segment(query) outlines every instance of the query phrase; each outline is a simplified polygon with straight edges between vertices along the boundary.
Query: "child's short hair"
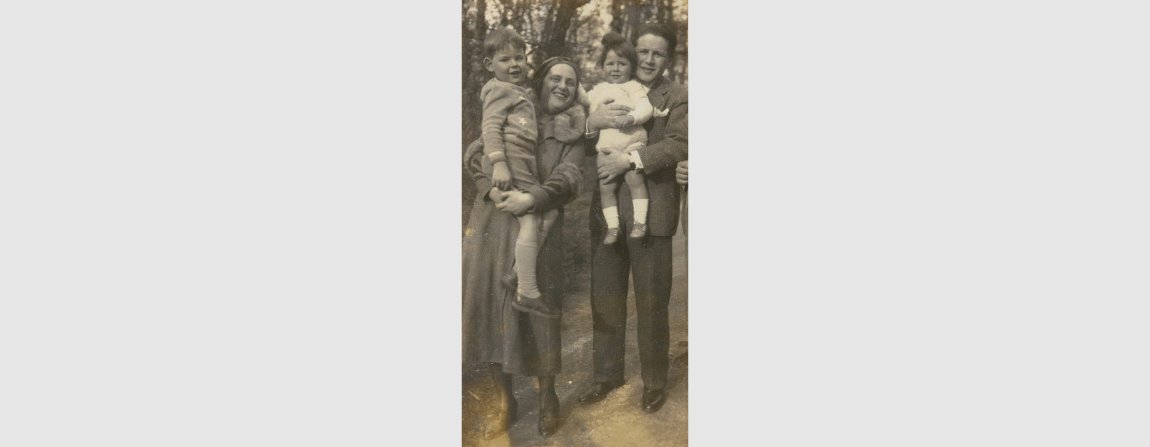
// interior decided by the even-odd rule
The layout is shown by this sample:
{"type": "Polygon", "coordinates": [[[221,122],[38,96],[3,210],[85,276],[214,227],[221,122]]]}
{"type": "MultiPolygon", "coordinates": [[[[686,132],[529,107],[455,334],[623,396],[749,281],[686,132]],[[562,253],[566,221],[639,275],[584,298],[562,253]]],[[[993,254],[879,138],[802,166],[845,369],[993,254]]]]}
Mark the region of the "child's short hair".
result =
{"type": "Polygon", "coordinates": [[[677,39],[675,31],[667,25],[659,23],[645,23],[640,26],[634,36],[633,43],[637,43],[637,40],[645,35],[650,34],[665,39],[668,45],[668,58],[674,57],[677,44],[677,39]]]}
{"type": "Polygon", "coordinates": [[[615,52],[617,55],[626,59],[631,63],[632,76],[638,65],[638,56],[635,47],[620,34],[616,32],[612,31],[604,36],[601,41],[604,49],[599,59],[598,64],[601,68],[604,64],[608,52],[615,52]]]}
{"type": "Polygon", "coordinates": [[[526,45],[524,39],[515,32],[508,28],[503,28],[492,31],[488,34],[484,41],[483,47],[484,57],[492,57],[498,52],[509,46],[513,49],[526,51],[526,45]]]}

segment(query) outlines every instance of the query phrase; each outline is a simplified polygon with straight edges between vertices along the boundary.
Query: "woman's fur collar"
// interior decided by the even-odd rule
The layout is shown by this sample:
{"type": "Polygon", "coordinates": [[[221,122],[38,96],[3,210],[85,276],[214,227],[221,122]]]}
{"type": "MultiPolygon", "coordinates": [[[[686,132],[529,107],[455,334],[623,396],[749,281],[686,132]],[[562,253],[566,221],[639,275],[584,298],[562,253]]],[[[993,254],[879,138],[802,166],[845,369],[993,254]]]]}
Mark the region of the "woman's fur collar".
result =
{"type": "MultiPolygon", "coordinates": [[[[553,137],[563,143],[568,144],[574,143],[585,134],[585,112],[580,104],[574,103],[564,111],[554,115],[549,115],[545,113],[539,113],[537,118],[539,125],[539,142],[549,137],[553,137]]],[[[542,107],[536,110],[543,112],[542,107]]]]}

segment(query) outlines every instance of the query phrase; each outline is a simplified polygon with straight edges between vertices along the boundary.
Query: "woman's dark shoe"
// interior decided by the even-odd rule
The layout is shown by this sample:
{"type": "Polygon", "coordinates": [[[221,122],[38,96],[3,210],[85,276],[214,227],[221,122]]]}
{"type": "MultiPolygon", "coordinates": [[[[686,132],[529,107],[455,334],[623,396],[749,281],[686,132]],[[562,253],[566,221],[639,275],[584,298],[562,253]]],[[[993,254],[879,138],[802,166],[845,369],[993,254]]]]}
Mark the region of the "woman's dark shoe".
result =
{"type": "Polygon", "coordinates": [[[487,440],[494,439],[507,432],[509,427],[517,418],[517,411],[518,401],[512,396],[510,402],[505,412],[501,411],[497,416],[495,420],[488,424],[485,430],[484,437],[487,440]]]}
{"type": "Polygon", "coordinates": [[[541,393],[539,401],[540,402],[538,428],[540,435],[546,437],[552,435],[557,430],[559,423],[559,400],[553,389],[549,392],[541,393]]]}
{"type": "Polygon", "coordinates": [[[642,399],[642,407],[645,412],[656,412],[661,408],[665,401],[665,394],[664,390],[650,390],[645,388],[642,399]]]}
{"type": "Polygon", "coordinates": [[[606,234],[605,238],[603,242],[604,245],[611,245],[617,242],[620,234],[620,228],[616,227],[614,228],[608,228],[605,233],[606,234]]]}
{"type": "Polygon", "coordinates": [[[579,402],[582,404],[588,404],[598,402],[604,399],[609,392],[623,385],[622,381],[616,382],[594,382],[589,388],[583,392],[579,398],[579,402]]]}
{"type": "Polygon", "coordinates": [[[633,228],[629,236],[629,237],[633,239],[637,239],[642,238],[646,236],[647,226],[645,223],[640,223],[636,222],[633,224],[633,228]]]}
{"type": "Polygon", "coordinates": [[[510,271],[501,278],[501,283],[509,290],[517,290],[517,272],[513,267],[510,271]]]}
{"type": "Polygon", "coordinates": [[[519,311],[526,312],[547,318],[561,318],[560,312],[544,303],[543,297],[535,298],[528,298],[516,292],[516,296],[512,301],[512,306],[519,311]]]}

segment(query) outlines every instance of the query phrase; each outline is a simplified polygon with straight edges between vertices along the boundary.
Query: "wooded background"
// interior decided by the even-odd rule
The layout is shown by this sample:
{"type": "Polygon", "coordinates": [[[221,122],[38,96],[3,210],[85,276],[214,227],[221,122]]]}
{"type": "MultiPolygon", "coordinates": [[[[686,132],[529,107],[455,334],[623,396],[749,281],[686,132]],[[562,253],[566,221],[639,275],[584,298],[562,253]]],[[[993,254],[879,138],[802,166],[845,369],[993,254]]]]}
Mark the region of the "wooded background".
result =
{"type": "Polygon", "coordinates": [[[463,148],[480,136],[481,105],[478,98],[481,88],[493,76],[483,68],[482,42],[489,31],[504,27],[510,27],[526,40],[528,65],[534,68],[551,56],[565,56],[579,63],[581,80],[588,88],[603,79],[596,63],[602,48],[599,40],[610,30],[618,31],[629,39],[641,24],[649,22],[667,23],[675,28],[679,40],[672,64],[664,75],[681,84],[687,85],[687,0],[462,0],[462,48],[463,148]]]}
{"type": "MultiPolygon", "coordinates": [[[[686,86],[688,77],[687,0],[462,0],[462,82],[463,138],[460,161],[467,146],[480,136],[481,106],[479,95],[482,86],[494,76],[483,68],[482,44],[489,31],[509,26],[523,37],[527,45],[526,55],[529,67],[538,67],[541,62],[552,56],[565,56],[575,61],[583,84],[590,87],[604,79],[596,62],[602,50],[601,38],[613,29],[630,39],[641,24],[651,22],[666,23],[676,30],[678,44],[665,76],[686,86]]],[[[590,208],[590,194],[579,194],[575,201],[566,205],[563,224],[565,289],[569,295],[585,294],[590,283],[591,236],[588,223],[590,208]]],[[[468,220],[477,197],[477,192],[470,176],[460,163],[462,182],[462,211],[461,234],[466,232],[468,220]]],[[[584,167],[584,193],[598,184],[594,157],[587,157],[584,167]]]]}
{"type": "MultiPolygon", "coordinates": [[[[483,68],[482,44],[489,31],[509,26],[526,40],[528,65],[535,68],[547,58],[558,55],[573,59],[580,68],[581,82],[589,88],[602,80],[601,70],[596,66],[602,47],[600,40],[610,30],[618,31],[629,39],[641,24],[649,22],[667,23],[676,30],[678,43],[672,63],[664,75],[686,86],[688,70],[687,0],[462,0],[462,96],[463,124],[461,157],[467,146],[479,137],[482,108],[478,97],[482,86],[494,76],[483,68]]],[[[565,266],[571,273],[586,270],[579,267],[589,255],[584,244],[579,244],[590,236],[583,234],[568,234],[565,239],[571,247],[566,250],[565,266]]],[[[465,230],[477,192],[470,176],[460,163],[462,179],[462,219],[461,232],[465,230]]],[[[571,221],[566,227],[568,232],[579,230],[586,234],[586,204],[580,204],[567,218],[571,221]]],[[[595,185],[594,157],[589,157],[585,169],[587,185],[595,185]]],[[[574,274],[568,276],[569,290],[583,280],[585,275],[574,274]]]]}

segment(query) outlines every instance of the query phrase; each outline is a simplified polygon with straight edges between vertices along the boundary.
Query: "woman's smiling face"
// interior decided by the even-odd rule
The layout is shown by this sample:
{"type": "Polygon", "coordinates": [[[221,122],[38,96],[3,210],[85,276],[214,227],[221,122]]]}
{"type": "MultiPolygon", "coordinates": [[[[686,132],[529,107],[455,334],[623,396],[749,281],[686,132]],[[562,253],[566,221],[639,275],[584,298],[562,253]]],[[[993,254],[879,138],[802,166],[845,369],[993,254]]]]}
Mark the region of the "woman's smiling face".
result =
{"type": "Polygon", "coordinates": [[[552,67],[549,72],[543,83],[543,91],[539,93],[543,96],[548,110],[552,112],[556,112],[564,110],[574,101],[576,89],[576,75],[574,69],[569,65],[561,63],[552,67]]]}
{"type": "Polygon", "coordinates": [[[604,72],[608,81],[613,84],[618,84],[630,81],[633,69],[629,60],[616,54],[614,51],[609,51],[606,56],[603,63],[604,72]]]}

